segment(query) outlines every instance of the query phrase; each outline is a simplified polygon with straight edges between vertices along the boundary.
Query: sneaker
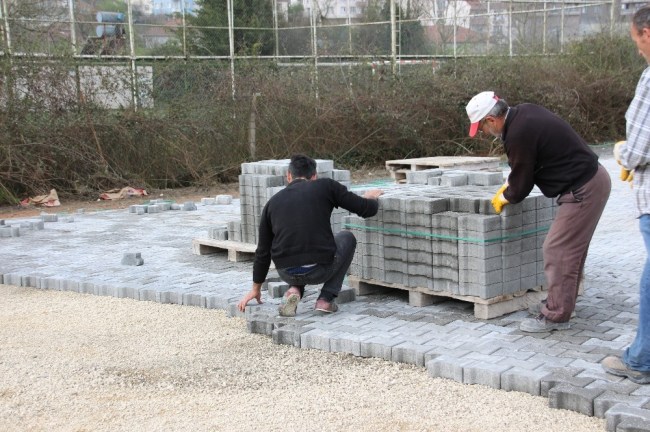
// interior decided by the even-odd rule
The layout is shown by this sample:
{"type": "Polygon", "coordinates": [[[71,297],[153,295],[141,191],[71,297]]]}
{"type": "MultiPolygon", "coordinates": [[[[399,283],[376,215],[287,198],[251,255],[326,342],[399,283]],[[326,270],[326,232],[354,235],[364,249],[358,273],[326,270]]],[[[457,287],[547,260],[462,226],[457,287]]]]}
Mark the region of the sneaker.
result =
{"type": "Polygon", "coordinates": [[[338,307],[336,303],[333,302],[335,301],[330,302],[324,299],[320,298],[316,301],[315,308],[315,310],[328,313],[333,313],[337,311],[338,307]]]}
{"type": "Polygon", "coordinates": [[[285,317],[292,317],[296,316],[297,307],[300,300],[300,291],[297,287],[291,286],[283,296],[281,305],[279,307],[279,315],[285,317]]]}
{"type": "MultiPolygon", "coordinates": [[[[541,314],[541,307],[547,303],[547,299],[545,299],[541,301],[541,302],[533,304],[529,306],[528,311],[531,315],[535,315],[536,316],[540,314],[541,314]]],[[[575,318],[576,314],[575,310],[573,310],[571,314],[570,318],[575,318]]]]}
{"type": "Polygon", "coordinates": [[[570,328],[570,322],[553,322],[549,320],[548,321],[542,313],[533,319],[524,319],[520,325],[520,330],[524,332],[538,333],[541,332],[548,332],[554,330],[565,330],[570,328]]]}
{"type": "Polygon", "coordinates": [[[624,363],[620,357],[616,356],[609,356],[602,360],[601,365],[606,372],[616,376],[627,377],[633,382],[639,384],[650,384],[650,372],[639,371],[631,369],[624,363]]]}

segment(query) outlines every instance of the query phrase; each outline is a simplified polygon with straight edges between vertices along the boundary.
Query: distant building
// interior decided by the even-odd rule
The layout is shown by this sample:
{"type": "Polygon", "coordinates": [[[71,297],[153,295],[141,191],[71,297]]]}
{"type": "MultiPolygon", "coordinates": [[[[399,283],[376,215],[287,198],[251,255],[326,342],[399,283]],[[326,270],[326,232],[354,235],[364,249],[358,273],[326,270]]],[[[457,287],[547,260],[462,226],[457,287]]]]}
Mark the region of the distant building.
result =
{"type": "Polygon", "coordinates": [[[194,0],[152,0],[152,15],[167,15],[184,13],[189,14],[196,14],[199,7],[194,0]]]}
{"type": "Polygon", "coordinates": [[[133,9],[138,11],[144,15],[149,15],[153,14],[153,6],[154,0],[131,0],[132,7],[133,9]]]}

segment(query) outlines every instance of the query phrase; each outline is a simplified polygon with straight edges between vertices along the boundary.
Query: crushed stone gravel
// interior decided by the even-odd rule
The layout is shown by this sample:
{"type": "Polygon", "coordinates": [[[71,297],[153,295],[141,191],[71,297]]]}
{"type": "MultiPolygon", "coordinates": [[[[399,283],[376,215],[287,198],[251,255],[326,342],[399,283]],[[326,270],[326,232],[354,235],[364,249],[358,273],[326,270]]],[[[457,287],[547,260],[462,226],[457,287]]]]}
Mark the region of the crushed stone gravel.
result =
{"type": "Polygon", "coordinates": [[[546,431],[569,430],[573,432],[604,431],[605,421],[564,410],[550,409],[546,398],[431,378],[424,369],[409,365],[272,344],[270,337],[247,333],[244,319],[227,317],[223,311],[64,292],[0,285],[0,431],[331,431],[546,431]]]}

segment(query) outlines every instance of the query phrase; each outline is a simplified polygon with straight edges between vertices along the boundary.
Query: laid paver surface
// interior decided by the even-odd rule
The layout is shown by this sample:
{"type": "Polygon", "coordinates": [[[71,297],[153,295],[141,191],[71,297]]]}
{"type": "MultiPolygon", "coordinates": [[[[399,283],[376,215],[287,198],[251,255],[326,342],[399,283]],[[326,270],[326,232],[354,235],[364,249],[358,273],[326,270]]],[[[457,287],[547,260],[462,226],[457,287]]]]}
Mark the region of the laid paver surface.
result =
{"type": "MultiPolygon", "coordinates": [[[[612,192],[592,242],[585,268],[585,291],[578,301],[571,329],[549,333],[528,334],[518,331],[519,322],[531,316],[524,310],[489,320],[480,320],[474,317],[472,304],[454,300],[424,307],[413,307],[408,304],[408,293],[397,291],[358,297],[356,301],[341,304],[339,313],[327,315],[312,311],[317,287],[309,287],[295,319],[277,318],[278,300],[264,294],[264,305],[249,307],[246,315],[250,331],[271,335],[276,342],[310,348],[383,358],[426,366],[431,374],[471,384],[481,384],[547,396],[551,405],[604,417],[607,410],[616,404],[619,411],[627,406],[642,410],[641,417],[650,406],[650,386],[641,386],[603,372],[599,363],[607,354],[619,354],[634,338],[637,323],[640,273],[646,256],[633,206],[633,192],[628,184],[618,180],[619,167],[604,149],[600,160],[612,176],[612,192]]],[[[19,237],[0,237],[0,282],[10,284],[222,309],[236,315],[235,304],[251,286],[251,262],[229,262],[226,252],[201,256],[192,254],[192,238],[206,237],[209,228],[239,219],[239,200],[234,200],[230,205],[198,205],[195,211],[170,211],[140,215],[124,210],[115,210],[58,215],[57,222],[45,222],[43,230],[31,229],[38,218],[4,221],[5,225],[21,226],[19,237]],[[137,266],[121,264],[126,253],[140,253],[145,264],[137,266]]]]}

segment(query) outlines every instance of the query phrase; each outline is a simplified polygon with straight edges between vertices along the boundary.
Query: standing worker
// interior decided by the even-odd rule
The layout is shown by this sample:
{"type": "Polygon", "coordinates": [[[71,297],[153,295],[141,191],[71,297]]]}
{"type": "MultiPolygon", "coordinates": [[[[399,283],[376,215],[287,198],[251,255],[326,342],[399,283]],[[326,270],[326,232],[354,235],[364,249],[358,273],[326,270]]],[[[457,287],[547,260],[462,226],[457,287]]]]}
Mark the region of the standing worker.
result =
{"type": "Polygon", "coordinates": [[[324,284],[315,305],[316,310],[328,313],[336,312],[338,308],[334,301],[341,289],[343,281],[353,258],[356,247],[356,239],[350,231],[342,231],[334,235],[331,229],[331,213],[335,207],[340,207],[365,218],[373,216],[378,212],[378,197],[383,193],[380,189],[367,190],[363,197],[350,192],[343,184],[331,179],[317,179],[316,160],[303,155],[296,155],[291,158],[287,175],[288,186],[273,196],[264,207],[259,226],[259,239],[253,266],[253,287],[238,304],[239,311],[244,311],[248,302],[254,298],[261,304],[261,287],[266,278],[272,259],[281,279],[290,285],[282,300],[279,312],[281,316],[291,317],[296,315],[297,306],[304,293],[305,285],[324,284]]]}
{"type": "MultiPolygon", "coordinates": [[[[614,155],[617,161],[622,167],[621,180],[629,180],[630,174],[633,170],[633,186],[640,229],[646,249],[646,253],[650,255],[650,170],[648,166],[650,162],[650,67],[646,67],[637,85],[634,97],[626,113],[626,133],[627,141],[617,143],[614,149],[614,155]]],[[[622,357],[614,356],[606,357],[602,362],[602,366],[606,372],[625,377],[638,384],[650,384],[650,262],[647,257],[641,278],[638,325],[635,340],[625,351],[622,357]]],[[[644,6],[634,14],[630,29],[631,37],[637,47],[639,53],[650,65],[650,6],[644,6]]]]}
{"type": "Polygon", "coordinates": [[[511,203],[520,203],[529,193],[536,184],[546,197],[557,197],[558,211],[545,239],[543,247],[544,268],[548,292],[547,299],[532,309],[539,312],[536,318],[524,320],[519,327],[522,332],[540,332],[568,329],[571,315],[574,310],[589,245],[610,193],[611,181],[606,169],[599,164],[597,156],[567,122],[541,106],[526,103],[511,107],[490,90],[475,95],[465,107],[471,123],[469,134],[472,138],[479,132],[489,134],[502,140],[511,170],[507,181],[497,192],[491,202],[497,214],[501,213],[503,207],[511,203]]]}

